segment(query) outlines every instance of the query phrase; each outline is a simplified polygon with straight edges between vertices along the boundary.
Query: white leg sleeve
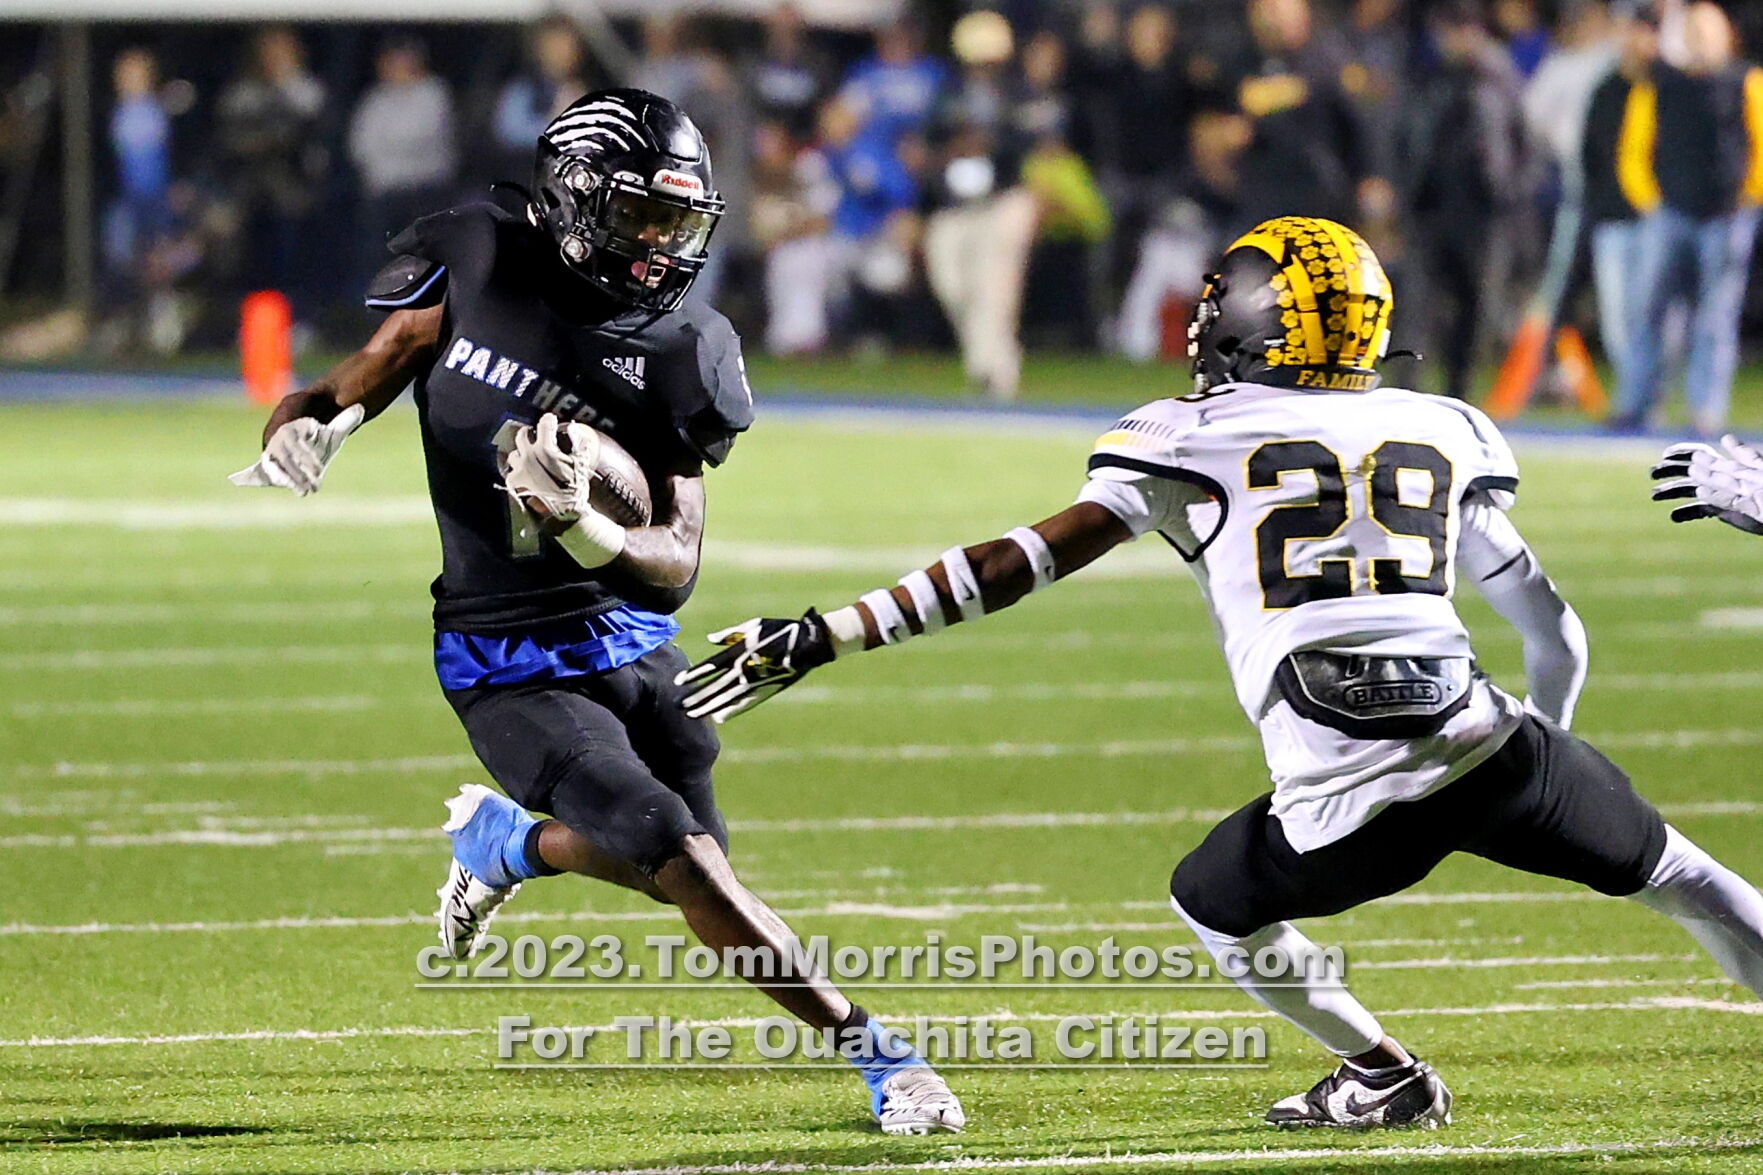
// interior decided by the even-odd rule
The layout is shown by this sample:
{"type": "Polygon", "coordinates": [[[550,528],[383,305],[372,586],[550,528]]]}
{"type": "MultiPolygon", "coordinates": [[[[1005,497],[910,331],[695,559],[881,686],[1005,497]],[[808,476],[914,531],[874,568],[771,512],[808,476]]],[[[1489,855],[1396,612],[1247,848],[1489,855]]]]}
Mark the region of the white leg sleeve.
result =
{"type": "Polygon", "coordinates": [[[1718,862],[1675,829],[1667,826],[1667,847],[1646,886],[1632,898],[1678,922],[1705,948],[1728,977],[1763,997],[1763,894],[1733,871],[1718,862]]]}
{"type": "Polygon", "coordinates": [[[1345,989],[1339,974],[1316,974],[1317,946],[1287,921],[1265,927],[1244,938],[1229,936],[1198,923],[1172,898],[1171,905],[1216,959],[1228,950],[1238,959],[1253,960],[1270,949],[1284,955],[1283,973],[1258,969],[1245,976],[1231,976],[1251,997],[1305,1032],[1330,1051],[1344,1058],[1368,1052],[1386,1036],[1376,1018],[1345,989]],[[1299,982],[1303,986],[1283,986],[1299,982]]]}

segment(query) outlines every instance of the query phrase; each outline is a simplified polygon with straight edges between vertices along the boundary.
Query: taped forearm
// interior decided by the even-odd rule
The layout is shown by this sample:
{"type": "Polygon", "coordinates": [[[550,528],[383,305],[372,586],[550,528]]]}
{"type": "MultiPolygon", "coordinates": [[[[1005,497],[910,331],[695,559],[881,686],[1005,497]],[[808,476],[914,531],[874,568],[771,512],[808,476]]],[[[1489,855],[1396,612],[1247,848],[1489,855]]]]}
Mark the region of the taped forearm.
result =
{"type": "Polygon", "coordinates": [[[1471,578],[1491,606],[1519,632],[1522,637],[1530,707],[1564,727],[1569,725],[1587,675],[1588,649],[1583,623],[1557,590],[1507,516],[1492,505],[1473,503],[1466,506],[1459,548],[1462,572],[1471,578]]]}
{"type": "Polygon", "coordinates": [[[836,654],[904,642],[914,636],[934,634],[948,625],[976,619],[1009,606],[1056,579],[1055,559],[1045,539],[1032,528],[1018,527],[1002,539],[968,548],[951,548],[936,565],[903,576],[895,588],[869,591],[854,604],[825,615],[836,654]]]}

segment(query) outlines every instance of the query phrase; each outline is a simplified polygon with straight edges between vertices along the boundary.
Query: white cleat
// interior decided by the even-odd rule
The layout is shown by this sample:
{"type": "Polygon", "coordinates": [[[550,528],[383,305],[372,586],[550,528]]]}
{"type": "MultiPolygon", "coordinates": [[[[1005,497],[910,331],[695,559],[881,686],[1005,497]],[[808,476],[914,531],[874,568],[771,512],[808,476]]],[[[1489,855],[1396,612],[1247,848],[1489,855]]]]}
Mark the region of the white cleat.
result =
{"type": "Polygon", "coordinates": [[[1270,1109],[1265,1118],[1270,1124],[1287,1129],[1321,1127],[1353,1129],[1396,1128],[1434,1129],[1451,1124],[1452,1095],[1429,1064],[1415,1059],[1409,1065],[1375,1077],[1360,1072],[1345,1063],[1310,1090],[1281,1100],[1270,1109]]]}
{"type": "Polygon", "coordinates": [[[440,902],[437,916],[440,940],[452,958],[463,960],[472,957],[479,948],[496,911],[520,890],[519,883],[505,889],[489,886],[470,872],[458,860],[452,860],[446,883],[437,892],[440,902]]]}
{"type": "Polygon", "coordinates": [[[958,1133],[963,1129],[966,1119],[961,1103],[940,1075],[925,1064],[899,1068],[884,1080],[881,1090],[881,1104],[875,1115],[883,1132],[896,1135],[925,1135],[938,1132],[958,1133]]]}

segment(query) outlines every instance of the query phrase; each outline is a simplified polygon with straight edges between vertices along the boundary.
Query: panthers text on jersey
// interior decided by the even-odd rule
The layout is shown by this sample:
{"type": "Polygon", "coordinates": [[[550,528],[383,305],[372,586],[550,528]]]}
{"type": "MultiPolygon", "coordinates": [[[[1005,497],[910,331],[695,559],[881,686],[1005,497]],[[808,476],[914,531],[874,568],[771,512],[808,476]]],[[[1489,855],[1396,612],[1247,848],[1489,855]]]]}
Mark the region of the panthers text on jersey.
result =
{"type": "Polygon", "coordinates": [[[1275,789],[1274,810],[1300,852],[1331,842],[1358,827],[1393,800],[1416,798],[1455,778],[1496,751],[1519,720],[1518,701],[1479,680],[1469,704],[1433,737],[1403,740],[1360,740],[1297,716],[1274,687],[1275,670],[1288,654],[1303,650],[1413,657],[1472,657],[1470,639],[1452,603],[1464,502],[1479,494],[1504,510],[1513,500],[1519,474],[1510,449],[1486,416],[1464,403],[1392,388],[1357,394],[1328,394],[1234,383],[1191,396],[1154,402],[1126,416],[1098,441],[1080,500],[1100,503],[1140,535],[1156,531],[1187,561],[1208,604],[1242,707],[1260,729],[1275,789]]]}
{"type": "Polygon", "coordinates": [[[445,631],[497,634],[604,612],[627,602],[654,612],[673,612],[690,591],[661,592],[624,581],[615,569],[584,570],[555,543],[543,541],[534,522],[499,489],[498,449],[511,444],[515,430],[549,412],[599,428],[628,449],[654,481],[721,463],[753,414],[737,335],[722,315],[693,301],[672,312],[624,311],[607,302],[564,268],[549,237],[515,213],[481,202],[424,217],[388,246],[421,271],[408,298],[368,302],[379,309],[441,304],[445,311],[440,349],[432,366],[415,383],[428,475],[443,547],[443,570],[434,585],[436,627],[445,631]]]}

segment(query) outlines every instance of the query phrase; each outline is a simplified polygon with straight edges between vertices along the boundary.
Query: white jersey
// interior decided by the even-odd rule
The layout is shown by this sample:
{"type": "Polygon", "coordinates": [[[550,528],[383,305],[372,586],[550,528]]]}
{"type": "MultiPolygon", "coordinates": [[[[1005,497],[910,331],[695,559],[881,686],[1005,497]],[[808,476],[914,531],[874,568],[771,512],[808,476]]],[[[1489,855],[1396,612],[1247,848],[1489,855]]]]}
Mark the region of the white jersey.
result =
{"type": "Polygon", "coordinates": [[[1519,474],[1509,447],[1485,414],[1460,402],[1392,388],[1353,394],[1308,392],[1250,384],[1231,384],[1194,396],[1156,401],[1126,416],[1098,440],[1081,500],[1103,504],[1139,535],[1156,530],[1186,559],[1207,601],[1240,703],[1260,729],[1275,790],[1274,807],[1294,848],[1304,852],[1344,836],[1394,800],[1417,798],[1456,777],[1495,751],[1520,720],[1517,701],[1479,682],[1469,703],[1435,736],[1405,740],[1362,740],[1302,718],[1277,694],[1273,674],[1288,653],[1315,650],[1394,656],[1471,657],[1470,638],[1453,605],[1456,552],[1466,497],[1482,494],[1503,508],[1512,502],[1519,474]]]}

